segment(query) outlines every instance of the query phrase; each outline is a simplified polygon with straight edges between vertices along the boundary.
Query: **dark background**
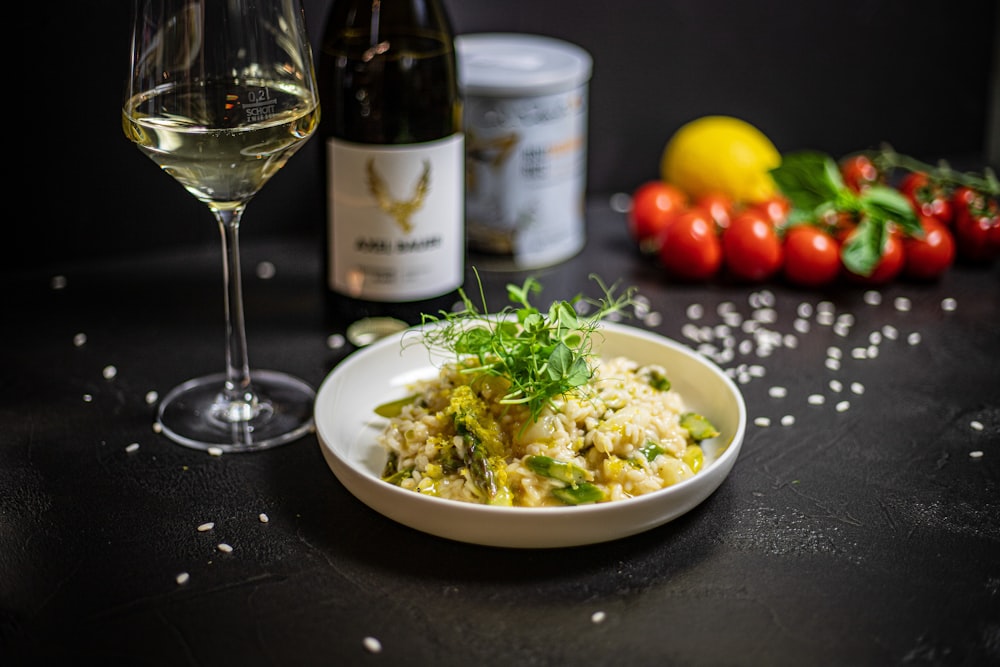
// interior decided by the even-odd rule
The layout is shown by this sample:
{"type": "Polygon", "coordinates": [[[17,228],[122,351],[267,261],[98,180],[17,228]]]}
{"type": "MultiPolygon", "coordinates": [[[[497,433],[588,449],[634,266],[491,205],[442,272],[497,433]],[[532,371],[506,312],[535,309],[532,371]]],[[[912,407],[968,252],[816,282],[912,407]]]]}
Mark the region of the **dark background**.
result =
{"type": "MultiPolygon", "coordinates": [[[[773,0],[739,3],[722,0],[643,0],[566,2],[554,0],[446,0],[456,33],[506,31],[546,34],[578,44],[595,58],[590,88],[588,190],[593,196],[628,191],[657,174],[660,152],[672,133],[684,122],[709,113],[738,116],[761,128],[782,152],[813,148],[837,156],[889,142],[896,150],[930,162],[946,157],[977,168],[1000,163],[999,17],[995,0],[853,0],[789,3],[773,0]]],[[[124,139],[120,126],[121,89],[127,61],[129,2],[65,3],[44,15],[40,33],[32,32],[30,68],[45,72],[44,85],[28,115],[23,160],[12,161],[15,177],[0,271],[29,267],[60,268],[74,259],[148,252],[170,245],[218,244],[218,231],[206,209],[124,139]],[[34,42],[37,33],[46,36],[48,46],[34,42]]],[[[243,224],[244,238],[293,233],[318,235],[323,221],[317,167],[319,143],[315,138],[274,178],[249,207],[243,224]]],[[[311,35],[316,48],[330,0],[303,0],[311,35]]]]}

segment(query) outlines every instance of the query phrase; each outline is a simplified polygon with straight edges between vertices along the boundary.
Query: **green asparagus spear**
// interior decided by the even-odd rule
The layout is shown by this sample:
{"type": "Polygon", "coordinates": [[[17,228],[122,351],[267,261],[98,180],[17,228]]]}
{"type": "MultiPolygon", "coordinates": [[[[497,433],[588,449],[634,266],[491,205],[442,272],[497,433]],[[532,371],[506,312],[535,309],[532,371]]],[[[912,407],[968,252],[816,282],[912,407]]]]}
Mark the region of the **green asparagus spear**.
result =
{"type": "Polygon", "coordinates": [[[587,480],[588,475],[586,470],[570,462],[561,461],[547,456],[534,455],[525,457],[524,461],[528,468],[537,474],[562,481],[571,484],[578,484],[587,480]]]}
{"type": "Polygon", "coordinates": [[[560,488],[553,489],[552,494],[557,498],[566,504],[575,505],[599,502],[605,499],[605,493],[597,486],[588,482],[581,483],[560,488]]]}
{"type": "Polygon", "coordinates": [[[718,436],[720,433],[713,424],[711,424],[704,416],[691,412],[681,415],[680,426],[688,431],[692,439],[697,442],[718,436]]]}
{"type": "Polygon", "coordinates": [[[453,417],[457,433],[463,437],[466,451],[465,462],[470,471],[473,480],[486,497],[486,504],[508,506],[513,505],[513,496],[507,479],[504,446],[500,436],[500,427],[487,411],[484,403],[469,387],[464,385],[455,388],[450,399],[449,412],[453,417]]]}
{"type": "Polygon", "coordinates": [[[604,493],[598,486],[586,481],[589,476],[587,471],[574,463],[558,460],[544,455],[536,455],[525,457],[525,463],[531,470],[537,474],[564,482],[568,485],[553,489],[552,494],[562,502],[573,505],[598,502],[604,499],[604,493]]]}
{"type": "Polygon", "coordinates": [[[382,472],[382,480],[395,485],[399,485],[402,481],[411,475],[413,469],[398,469],[398,454],[395,452],[390,452],[382,472]]]}
{"type": "Polygon", "coordinates": [[[413,403],[418,397],[418,395],[413,395],[378,405],[374,410],[377,415],[387,418],[392,418],[400,415],[403,407],[408,404],[413,403]]]}
{"type": "Polygon", "coordinates": [[[665,453],[665,450],[657,443],[653,441],[647,441],[644,445],[639,448],[639,452],[647,461],[651,462],[655,460],[657,456],[665,453]]]}

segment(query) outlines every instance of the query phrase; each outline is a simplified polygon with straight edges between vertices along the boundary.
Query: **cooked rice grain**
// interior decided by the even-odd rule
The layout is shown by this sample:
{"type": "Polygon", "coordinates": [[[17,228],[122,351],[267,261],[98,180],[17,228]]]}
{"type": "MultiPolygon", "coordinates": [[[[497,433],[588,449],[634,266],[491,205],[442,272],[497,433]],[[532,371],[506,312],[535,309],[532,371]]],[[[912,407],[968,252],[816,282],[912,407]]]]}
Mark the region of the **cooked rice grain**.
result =
{"type": "Polygon", "coordinates": [[[484,401],[489,416],[499,424],[504,447],[507,477],[516,507],[557,506],[563,504],[551,493],[566,483],[536,473],[525,463],[525,456],[543,456],[574,464],[587,471],[587,480],[602,490],[606,501],[623,499],[656,491],[693,476],[699,466],[693,463],[692,455],[701,453],[679,421],[688,408],[676,390],[660,390],[651,385],[651,379],[670,377],[663,367],[645,366],[621,357],[596,363],[594,378],[580,392],[555,398],[534,423],[526,406],[499,404],[507,385],[499,378],[461,373],[454,363],[444,366],[436,378],[419,382],[411,388],[418,397],[390,421],[379,438],[383,448],[397,456],[396,470],[412,472],[398,484],[403,488],[434,496],[475,503],[483,503],[483,497],[466,466],[448,473],[440,452],[453,444],[460,457],[466,454],[466,444],[447,413],[453,388],[471,383],[477,395],[484,401]],[[639,449],[652,441],[664,451],[650,461],[639,449]]]}

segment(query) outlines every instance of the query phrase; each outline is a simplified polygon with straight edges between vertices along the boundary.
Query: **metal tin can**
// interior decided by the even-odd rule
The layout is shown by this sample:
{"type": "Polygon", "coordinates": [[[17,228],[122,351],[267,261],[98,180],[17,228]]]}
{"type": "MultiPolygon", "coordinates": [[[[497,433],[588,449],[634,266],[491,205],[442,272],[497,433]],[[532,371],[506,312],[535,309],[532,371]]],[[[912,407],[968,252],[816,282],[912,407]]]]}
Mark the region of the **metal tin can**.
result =
{"type": "Polygon", "coordinates": [[[461,91],[464,99],[464,129],[466,136],[466,231],[470,251],[515,269],[531,269],[555,264],[575,255],[585,245],[585,219],[588,86],[593,60],[583,48],[554,38],[525,34],[484,33],[461,35],[455,38],[461,91]]]}

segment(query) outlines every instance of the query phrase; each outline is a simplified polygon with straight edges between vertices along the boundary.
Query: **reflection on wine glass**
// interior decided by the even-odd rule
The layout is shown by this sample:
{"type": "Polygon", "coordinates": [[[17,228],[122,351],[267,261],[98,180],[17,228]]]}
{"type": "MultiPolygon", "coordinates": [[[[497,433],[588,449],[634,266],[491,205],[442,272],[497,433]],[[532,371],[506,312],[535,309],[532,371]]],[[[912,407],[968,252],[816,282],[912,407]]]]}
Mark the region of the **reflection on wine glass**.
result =
{"type": "Polygon", "coordinates": [[[314,390],[303,381],[281,372],[250,370],[245,331],[238,239],[240,222],[247,203],[312,135],[320,117],[312,58],[300,0],[134,0],[130,72],[125,91],[122,119],[125,136],[195,197],[206,204],[218,222],[222,235],[226,312],[226,372],[189,380],[166,394],[158,409],[158,421],[164,433],[179,444],[201,449],[216,447],[224,451],[258,450],[293,441],[311,430],[314,390]]]}

